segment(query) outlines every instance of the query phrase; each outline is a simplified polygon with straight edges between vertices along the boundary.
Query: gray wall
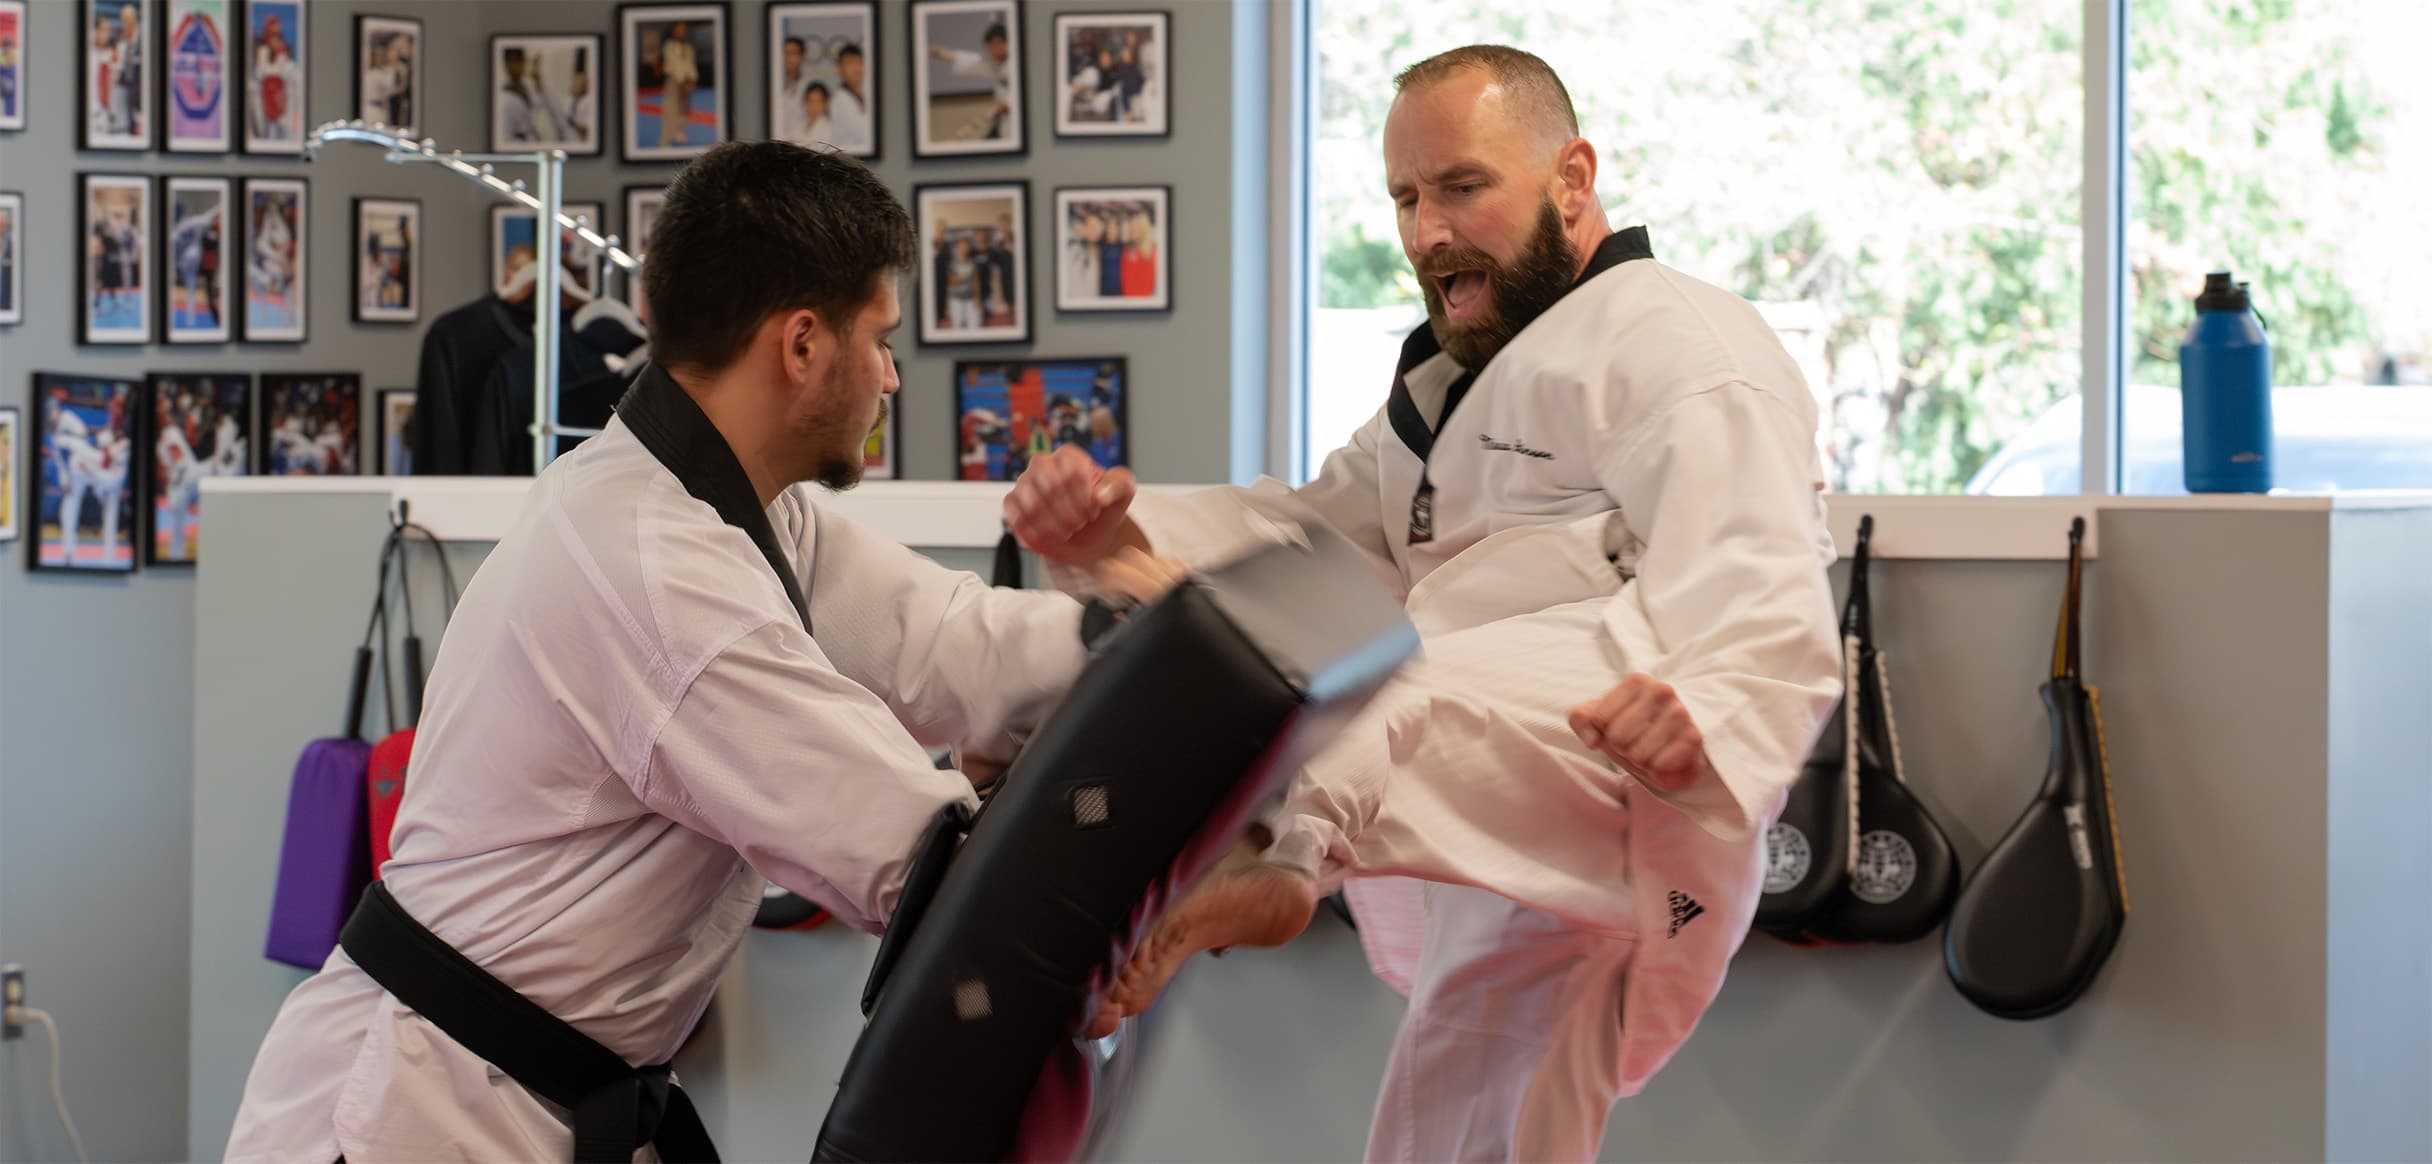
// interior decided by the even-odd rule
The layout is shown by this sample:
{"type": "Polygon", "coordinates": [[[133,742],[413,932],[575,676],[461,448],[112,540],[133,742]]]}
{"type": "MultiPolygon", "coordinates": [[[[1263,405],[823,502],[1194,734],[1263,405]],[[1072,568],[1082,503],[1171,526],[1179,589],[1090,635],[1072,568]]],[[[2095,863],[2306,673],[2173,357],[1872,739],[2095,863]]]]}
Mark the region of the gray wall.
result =
{"type": "MultiPolygon", "coordinates": [[[[54,1013],[64,1033],[63,1086],[95,1160],[175,1160],[185,1151],[185,951],[193,690],[194,599],[198,567],[147,569],[130,578],[28,574],[23,542],[0,545],[0,800],[0,959],[28,967],[31,1003],[54,1013]]],[[[474,213],[481,199],[466,183],[386,165],[367,147],[340,148],[317,162],[267,157],[78,152],[72,79],[79,6],[61,0],[35,0],[28,14],[28,128],[0,136],[0,188],[25,194],[20,236],[28,296],[24,323],[0,329],[0,403],[26,408],[32,371],[59,371],[139,378],[147,371],[361,371],[367,390],[412,384],[420,330],[349,322],[351,196],[374,193],[423,198],[425,216],[474,213]],[[84,348],[76,343],[73,262],[78,172],[303,177],[310,182],[308,343],[84,348]]],[[[309,119],[343,116],[351,99],[352,17],[358,11],[419,13],[435,55],[476,53],[481,39],[472,4],[369,4],[313,0],[310,19],[309,119]]],[[[0,1047],[0,1160],[67,1158],[70,1148],[48,1101],[48,1049],[40,1035],[0,1047]]],[[[431,261],[422,276],[428,302],[444,305],[475,293],[480,280],[465,264],[431,261]]],[[[479,111],[439,101],[432,132],[463,138],[478,125],[479,111]]]]}
{"type": "MultiPolygon", "coordinates": [[[[2343,1159],[2418,1159],[2423,1045],[2389,1008],[2422,982],[2421,935],[2391,922],[2412,882],[2392,877],[2411,856],[2325,852],[2325,837],[2391,838],[2422,819],[2420,784],[2392,786],[2390,770],[2422,755],[2421,717],[2353,757],[2326,747],[2325,683],[2339,691],[2323,632],[2334,591],[2328,560],[2358,580],[2353,637],[2424,620],[2390,608],[2420,590],[2424,515],[2333,543],[2325,514],[2110,513],[2101,519],[2102,560],[2088,568],[2087,672],[2100,687],[2132,916],[2104,976],[2075,1008],[2039,1023],[2007,1023],[1972,1010],[1946,982],[1935,938],[1904,946],[1800,950],[1752,938],[1700,1032],[1644,1095],[1616,1111],[1603,1158],[1683,1160],[2284,1160],[2343,1159]],[[2337,763],[2352,767],[2380,797],[2341,817],[2325,817],[2337,763]],[[2360,895],[2352,908],[2327,893],[2342,868],[2360,895]],[[2351,997],[2333,1004],[2326,975],[2351,997]]],[[[378,502],[246,498],[243,521],[214,510],[222,538],[262,554],[299,535],[333,547],[277,580],[205,576],[199,671],[281,634],[320,641],[295,660],[263,658],[260,686],[197,693],[192,1151],[205,1156],[221,1145],[243,1072],[280,996],[299,976],[261,961],[256,945],[292,749],[334,716],[329,656],[356,632],[378,502]]],[[[1354,937],[1324,916],[1295,944],[1195,963],[1158,1013],[1151,1073],[1110,1158],[1145,1160],[1356,1160],[1400,1000],[1368,975],[1354,937]]],[[[2042,780],[2049,738],[2039,700],[2064,573],[2059,563],[1890,561],[1876,566],[1877,613],[1911,779],[1971,866],[2000,836],[2042,780]]],[[[851,933],[754,934],[681,1066],[730,1158],[781,1159],[807,1151],[859,1022],[854,1003],[874,943],[851,933]]],[[[2386,642],[2354,642],[2357,677],[2421,697],[2423,660],[2386,642]]]]}

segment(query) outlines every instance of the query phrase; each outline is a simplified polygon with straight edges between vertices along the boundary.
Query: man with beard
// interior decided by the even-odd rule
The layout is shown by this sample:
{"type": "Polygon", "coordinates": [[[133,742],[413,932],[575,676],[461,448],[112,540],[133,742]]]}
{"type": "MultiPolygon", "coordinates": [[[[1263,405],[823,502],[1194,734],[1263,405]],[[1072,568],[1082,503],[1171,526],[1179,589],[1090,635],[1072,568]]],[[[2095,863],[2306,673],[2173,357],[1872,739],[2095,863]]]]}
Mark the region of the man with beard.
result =
{"type": "Polygon", "coordinates": [[[1592,1160],[1613,1101],[1636,1092],[1681,1044],[1716,993],[1762,891],[1763,836],[1839,692],[1814,402],[1792,360],[1750,304],[1658,263],[1644,228],[1612,232],[1594,193],[1595,161],[1559,79],[1534,55],[1482,45],[1441,54],[1400,75],[1383,148],[1404,249],[1424,287],[1430,321],[1406,341],[1385,407],[1300,490],[1272,483],[1134,500],[1132,479],[1060,450],[1031,468],[1004,507],[1017,537],[1066,571],[1122,546],[1204,561],[1258,539],[1266,517],[1323,520],[1363,547],[1374,571],[1402,595],[1426,650],[1299,774],[1262,850],[1237,849],[1227,867],[1160,922],[1126,968],[1098,1029],[1146,1005],[1191,951],[1283,941],[1305,924],[1318,895],[1343,879],[1374,969],[1410,996],[1371,1125],[1371,1160],[1592,1160]]]}
{"type": "MultiPolygon", "coordinates": [[[[871,932],[893,915],[919,837],[947,806],[977,807],[972,779],[934,767],[927,745],[999,759],[1050,710],[1084,664],[1084,606],[1060,594],[994,588],[826,513],[806,483],[843,491],[861,479],[864,443],[898,385],[887,341],[902,321],[897,282],[916,252],[911,218],[878,178],[853,160],[773,140],[719,145],[676,176],[655,226],[645,279],[654,354],[603,430],[539,474],[524,512],[463,593],[433,667],[389,860],[322,970],[287,998],[254,1065],[226,1154],[231,1160],[557,1159],[626,1159],[647,1144],[668,1160],[715,1158],[699,1119],[666,1070],[734,960],[768,880],[871,932]]],[[[1104,562],[1099,579],[1118,599],[1152,599],[1174,576],[1168,565],[1137,557],[1104,562]]]]}

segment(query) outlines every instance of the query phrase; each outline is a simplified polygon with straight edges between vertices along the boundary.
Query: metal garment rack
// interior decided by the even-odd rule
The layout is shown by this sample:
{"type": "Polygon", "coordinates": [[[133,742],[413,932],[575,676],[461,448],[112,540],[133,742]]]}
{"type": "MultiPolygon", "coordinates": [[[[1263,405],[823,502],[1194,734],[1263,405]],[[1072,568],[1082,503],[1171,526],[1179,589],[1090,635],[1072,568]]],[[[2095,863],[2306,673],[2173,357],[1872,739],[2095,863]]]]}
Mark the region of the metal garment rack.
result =
{"type": "MultiPolygon", "coordinates": [[[[432,164],[536,210],[599,249],[616,271],[638,272],[643,260],[623,250],[618,236],[597,233],[585,217],[570,217],[563,212],[564,150],[550,150],[521,153],[466,153],[460,150],[440,151],[435,140],[407,138],[383,125],[358,119],[330,121],[312,130],[302,151],[307,161],[316,158],[324,144],[350,142],[381,146],[391,164],[432,164]],[[501,179],[494,170],[499,165],[534,166],[536,193],[527,191],[525,181],[501,179]]],[[[562,230],[536,231],[537,300],[549,309],[535,311],[535,421],[532,428],[535,476],[552,461],[555,436],[595,436],[601,430],[558,425],[558,377],[561,340],[558,313],[563,252],[562,230]]]]}

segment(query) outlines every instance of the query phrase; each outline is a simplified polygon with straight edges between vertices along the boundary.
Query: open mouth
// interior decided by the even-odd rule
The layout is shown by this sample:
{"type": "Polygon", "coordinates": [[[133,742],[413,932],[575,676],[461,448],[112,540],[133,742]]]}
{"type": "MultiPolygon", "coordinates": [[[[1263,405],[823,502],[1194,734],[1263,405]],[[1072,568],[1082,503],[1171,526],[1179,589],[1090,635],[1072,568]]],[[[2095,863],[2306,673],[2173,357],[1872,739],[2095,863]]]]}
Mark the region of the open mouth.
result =
{"type": "Polygon", "coordinates": [[[1484,272],[1475,270],[1462,270],[1439,275],[1435,278],[1448,317],[1455,322],[1468,322],[1482,314],[1487,303],[1488,281],[1484,272]]]}

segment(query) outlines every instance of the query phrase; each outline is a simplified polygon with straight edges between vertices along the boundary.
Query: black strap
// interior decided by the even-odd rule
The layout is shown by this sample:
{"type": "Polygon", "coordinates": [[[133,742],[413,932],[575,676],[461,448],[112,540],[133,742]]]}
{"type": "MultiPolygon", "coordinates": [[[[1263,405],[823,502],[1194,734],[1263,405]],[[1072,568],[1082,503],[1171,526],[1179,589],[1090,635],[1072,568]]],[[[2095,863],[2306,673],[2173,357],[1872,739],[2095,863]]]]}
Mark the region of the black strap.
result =
{"type": "MultiPolygon", "coordinates": [[[[1445,399],[1432,426],[1420,412],[1405,380],[1409,372],[1439,354],[1442,350],[1431,323],[1421,325],[1405,338],[1387,404],[1387,419],[1399,439],[1422,461],[1422,474],[1412,500],[1407,543],[1416,545],[1432,541],[1434,493],[1429,464],[1436,435],[1447,425],[1483,369],[1468,369],[1446,389],[1445,399]]],[[[1647,228],[1635,226],[1609,235],[1599,246],[1582,273],[1565,291],[1566,295],[1621,263],[1653,257],[1647,228]]]]}
{"type": "Polygon", "coordinates": [[[339,942],[350,958],[381,986],[452,1039],[535,1094],[573,1113],[575,1164],[628,1161],[640,1146],[655,1144],[665,1161],[717,1161],[715,1148],[697,1112],[663,1064],[639,1068],[505,985],[423,926],[394,901],[383,882],[372,883],[342,931],[339,942]]]}
{"type": "Polygon", "coordinates": [[[642,370],[615,410],[649,452],[683,484],[690,495],[712,506],[724,522],[745,532],[777,577],[807,632],[812,629],[807,603],[745,471],[726,440],[687,392],[656,364],[649,364],[642,370]]]}

